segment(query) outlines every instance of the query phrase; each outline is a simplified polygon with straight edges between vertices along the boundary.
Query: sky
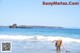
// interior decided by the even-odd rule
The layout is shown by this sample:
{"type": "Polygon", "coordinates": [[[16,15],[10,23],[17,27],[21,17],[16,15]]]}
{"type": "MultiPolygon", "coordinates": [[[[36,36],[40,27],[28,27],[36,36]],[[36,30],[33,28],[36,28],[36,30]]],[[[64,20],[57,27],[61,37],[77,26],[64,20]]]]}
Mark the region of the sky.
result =
{"type": "MultiPolygon", "coordinates": [[[[51,2],[56,1],[60,1],[64,2],[64,1],[68,2],[71,1],[71,0],[0,0],[0,25],[2,25],[6,26],[11,25],[16,23],[18,25],[27,25],[34,26],[32,25],[37,26],[56,26],[70,28],[80,28],[80,5],[52,5],[54,6],[46,5],[42,5],[42,3],[43,1],[48,2],[46,1],[51,2]]],[[[79,0],[72,0],[74,2],[75,1],[76,2],[80,2],[79,0]]]]}

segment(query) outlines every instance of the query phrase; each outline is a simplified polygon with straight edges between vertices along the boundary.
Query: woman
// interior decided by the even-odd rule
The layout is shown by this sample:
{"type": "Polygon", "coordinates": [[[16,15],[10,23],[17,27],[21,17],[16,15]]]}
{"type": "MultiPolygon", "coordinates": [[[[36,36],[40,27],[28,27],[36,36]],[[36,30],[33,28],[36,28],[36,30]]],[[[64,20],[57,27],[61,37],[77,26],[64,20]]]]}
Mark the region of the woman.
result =
{"type": "Polygon", "coordinates": [[[62,39],[60,38],[57,40],[55,40],[51,42],[54,43],[52,42],[57,41],[55,43],[56,51],[60,51],[60,47],[63,46],[64,50],[65,49],[63,45],[62,44],[62,39]]]}

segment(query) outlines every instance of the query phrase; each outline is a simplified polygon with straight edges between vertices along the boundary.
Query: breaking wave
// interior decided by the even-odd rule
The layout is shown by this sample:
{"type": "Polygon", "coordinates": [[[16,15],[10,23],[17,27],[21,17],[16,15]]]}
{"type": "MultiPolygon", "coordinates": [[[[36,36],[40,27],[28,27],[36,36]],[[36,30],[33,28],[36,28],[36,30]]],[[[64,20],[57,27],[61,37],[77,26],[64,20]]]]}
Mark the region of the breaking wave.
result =
{"type": "Polygon", "coordinates": [[[64,41],[62,42],[79,42],[80,44],[80,39],[73,38],[67,37],[55,36],[56,37],[52,36],[43,36],[39,35],[31,36],[17,35],[16,36],[12,35],[0,35],[0,40],[20,40],[33,41],[49,41],[56,40],[60,38],[64,41]]]}

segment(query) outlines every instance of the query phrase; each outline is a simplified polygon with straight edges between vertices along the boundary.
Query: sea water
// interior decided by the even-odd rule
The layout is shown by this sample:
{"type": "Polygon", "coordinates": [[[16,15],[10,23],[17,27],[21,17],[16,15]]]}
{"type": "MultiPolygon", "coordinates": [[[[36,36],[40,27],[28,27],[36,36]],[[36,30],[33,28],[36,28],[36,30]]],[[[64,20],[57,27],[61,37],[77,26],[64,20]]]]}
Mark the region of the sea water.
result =
{"type": "MultiPolygon", "coordinates": [[[[58,53],[56,52],[55,43],[51,43],[51,41],[56,40],[60,38],[62,38],[64,47],[65,47],[66,51],[66,53],[80,53],[80,29],[72,29],[58,28],[44,28],[37,27],[33,28],[0,28],[0,42],[5,42],[6,41],[7,42],[8,41],[12,43],[11,52],[5,52],[8,53],[58,53]]],[[[61,49],[60,53],[65,53],[65,51],[63,47],[61,47],[61,49]]],[[[0,53],[5,53],[1,51],[0,51],[0,53]]]]}

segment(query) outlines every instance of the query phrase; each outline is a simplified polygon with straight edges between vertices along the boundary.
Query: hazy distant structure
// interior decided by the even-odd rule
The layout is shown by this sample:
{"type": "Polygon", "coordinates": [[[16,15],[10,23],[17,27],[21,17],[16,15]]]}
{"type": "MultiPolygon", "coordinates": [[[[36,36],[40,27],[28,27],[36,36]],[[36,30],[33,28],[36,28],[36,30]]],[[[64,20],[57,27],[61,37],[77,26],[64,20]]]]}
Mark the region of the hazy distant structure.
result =
{"type": "Polygon", "coordinates": [[[8,26],[11,28],[17,28],[17,24],[12,24],[14,25],[8,26]]]}

